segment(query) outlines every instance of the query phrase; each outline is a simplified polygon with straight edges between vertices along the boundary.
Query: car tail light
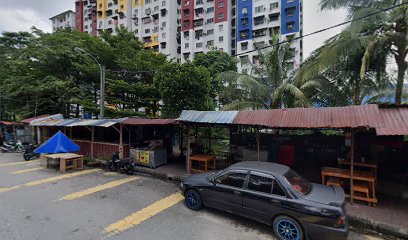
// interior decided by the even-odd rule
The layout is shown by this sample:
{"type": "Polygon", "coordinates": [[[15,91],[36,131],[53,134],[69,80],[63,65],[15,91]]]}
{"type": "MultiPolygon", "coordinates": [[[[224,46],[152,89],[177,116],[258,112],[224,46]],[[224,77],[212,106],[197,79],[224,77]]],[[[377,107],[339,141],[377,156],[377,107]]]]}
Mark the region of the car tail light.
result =
{"type": "Polygon", "coordinates": [[[335,227],[340,228],[344,227],[346,224],[346,218],[345,216],[340,216],[336,221],[335,223],[335,227]]]}

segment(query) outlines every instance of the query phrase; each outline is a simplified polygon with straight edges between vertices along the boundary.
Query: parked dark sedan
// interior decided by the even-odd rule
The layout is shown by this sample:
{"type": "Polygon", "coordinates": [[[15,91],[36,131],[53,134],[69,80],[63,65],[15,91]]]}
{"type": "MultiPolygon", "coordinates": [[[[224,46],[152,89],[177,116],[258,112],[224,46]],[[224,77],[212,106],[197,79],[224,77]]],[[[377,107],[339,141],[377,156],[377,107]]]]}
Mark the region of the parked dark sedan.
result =
{"type": "Polygon", "coordinates": [[[310,183],[288,167],[279,164],[260,162],[241,162],[219,172],[198,174],[190,176],[183,181],[180,186],[183,191],[186,206],[193,210],[198,210],[204,206],[215,208],[248,218],[270,225],[278,238],[284,240],[324,239],[331,240],[343,240],[347,238],[347,224],[344,209],[344,202],[345,196],[344,192],[340,187],[326,186],[318,184],[310,183]]]}

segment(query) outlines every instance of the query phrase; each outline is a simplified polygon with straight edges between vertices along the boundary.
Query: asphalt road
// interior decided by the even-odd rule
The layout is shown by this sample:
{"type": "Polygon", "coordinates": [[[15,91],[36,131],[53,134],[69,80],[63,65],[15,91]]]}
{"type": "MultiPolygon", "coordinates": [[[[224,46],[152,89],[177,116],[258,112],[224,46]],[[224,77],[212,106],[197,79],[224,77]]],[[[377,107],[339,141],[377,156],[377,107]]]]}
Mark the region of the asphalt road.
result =
{"type": "MultiPolygon", "coordinates": [[[[183,239],[217,239],[221,240],[234,239],[269,239],[273,239],[272,230],[266,226],[211,209],[204,209],[198,212],[188,210],[184,205],[177,184],[156,179],[141,175],[128,176],[104,171],[98,169],[62,174],[53,170],[40,168],[40,162],[22,162],[22,154],[0,153],[0,239],[35,240],[58,239],[80,240],[109,239],[155,240],[170,239],[178,240],[183,239]]],[[[386,239],[373,233],[368,234],[362,234],[351,231],[349,240],[365,240],[386,239]]]]}

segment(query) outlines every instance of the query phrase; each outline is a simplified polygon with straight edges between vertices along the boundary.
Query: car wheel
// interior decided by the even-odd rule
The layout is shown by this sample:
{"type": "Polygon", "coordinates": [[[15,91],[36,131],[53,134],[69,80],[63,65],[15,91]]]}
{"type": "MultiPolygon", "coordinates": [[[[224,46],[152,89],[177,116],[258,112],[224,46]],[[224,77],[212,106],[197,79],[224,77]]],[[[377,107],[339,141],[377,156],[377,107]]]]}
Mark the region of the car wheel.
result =
{"type": "Polygon", "coordinates": [[[278,239],[283,240],[304,240],[304,234],[302,226],[294,219],[290,217],[286,216],[278,216],[273,222],[273,229],[275,234],[278,239]]]}
{"type": "Polygon", "coordinates": [[[185,194],[185,202],[188,208],[196,211],[202,208],[203,204],[200,194],[196,191],[191,189],[189,190],[187,190],[185,194]]]}

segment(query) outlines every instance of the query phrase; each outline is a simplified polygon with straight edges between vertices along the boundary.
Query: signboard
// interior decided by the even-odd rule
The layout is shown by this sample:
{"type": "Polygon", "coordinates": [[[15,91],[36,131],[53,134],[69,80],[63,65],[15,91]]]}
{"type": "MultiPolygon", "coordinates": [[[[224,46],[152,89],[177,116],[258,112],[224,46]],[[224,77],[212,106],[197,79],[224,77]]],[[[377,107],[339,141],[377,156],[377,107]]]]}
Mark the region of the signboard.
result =
{"type": "Polygon", "coordinates": [[[136,155],[136,161],[144,164],[149,164],[150,160],[149,157],[150,159],[150,153],[149,151],[141,150],[137,150],[136,155]]]}

